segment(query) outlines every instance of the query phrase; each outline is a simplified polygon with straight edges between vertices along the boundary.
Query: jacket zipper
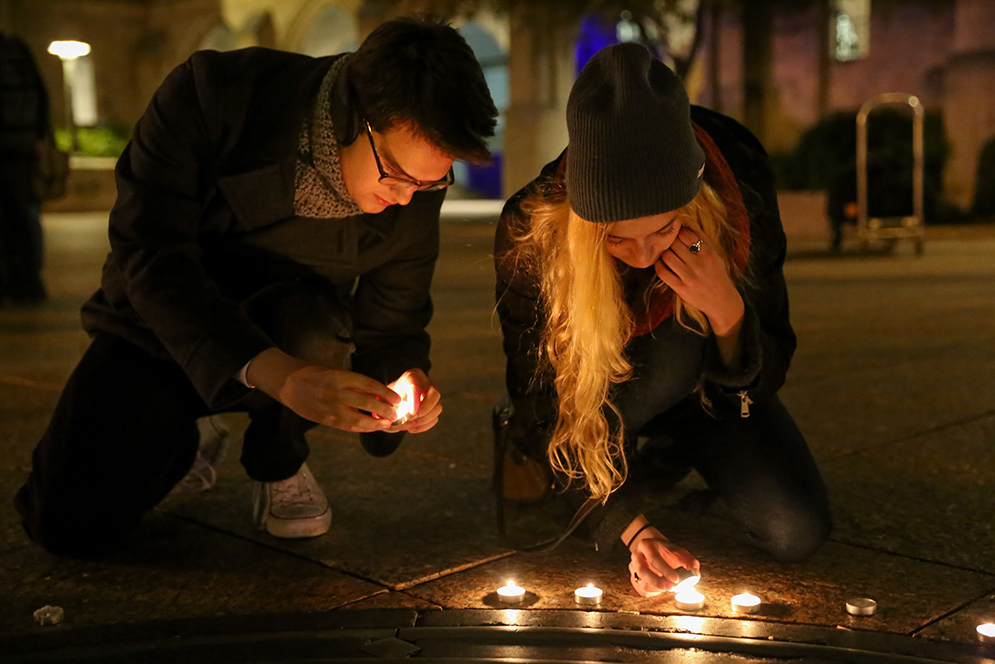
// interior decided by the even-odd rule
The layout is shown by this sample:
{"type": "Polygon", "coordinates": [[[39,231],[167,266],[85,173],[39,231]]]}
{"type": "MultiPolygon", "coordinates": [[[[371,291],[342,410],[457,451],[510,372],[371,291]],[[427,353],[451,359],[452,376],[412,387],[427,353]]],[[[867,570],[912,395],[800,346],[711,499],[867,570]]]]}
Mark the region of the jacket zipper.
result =
{"type": "Polygon", "coordinates": [[[750,411],[749,407],[753,402],[749,397],[746,390],[743,390],[737,393],[741,400],[741,410],[740,412],[741,418],[748,418],[750,415],[750,411]]]}

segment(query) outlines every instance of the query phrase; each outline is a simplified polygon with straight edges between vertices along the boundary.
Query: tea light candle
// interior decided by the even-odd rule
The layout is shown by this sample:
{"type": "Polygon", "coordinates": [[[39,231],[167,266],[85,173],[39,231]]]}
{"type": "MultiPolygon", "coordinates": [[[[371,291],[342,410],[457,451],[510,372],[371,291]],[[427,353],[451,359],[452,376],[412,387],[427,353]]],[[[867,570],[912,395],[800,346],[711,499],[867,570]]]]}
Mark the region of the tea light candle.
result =
{"type": "Polygon", "coordinates": [[[592,584],[589,584],[585,587],[577,588],[574,593],[575,602],[582,605],[599,605],[604,594],[602,589],[596,587],[592,584]]]}
{"type": "Polygon", "coordinates": [[[501,602],[507,604],[518,604],[522,602],[526,591],[523,587],[516,585],[514,581],[509,580],[506,586],[501,587],[497,589],[497,593],[501,602]]]}
{"type": "Polygon", "coordinates": [[[704,604],[704,596],[700,593],[693,589],[684,591],[675,595],[674,600],[676,607],[685,611],[697,611],[703,608],[704,604]]]}
{"type": "Polygon", "coordinates": [[[983,643],[990,644],[995,643],[995,624],[991,623],[985,623],[977,626],[976,630],[978,639],[983,643]]]}
{"type": "Polygon", "coordinates": [[[851,598],[846,601],[846,610],[850,615],[859,616],[870,616],[876,614],[877,604],[875,600],[868,598],[851,598]]]}
{"type": "Polygon", "coordinates": [[[754,613],[759,610],[761,603],[760,598],[750,593],[743,593],[731,597],[731,603],[733,611],[740,613],[754,613]]]}
{"type": "Polygon", "coordinates": [[[679,567],[675,569],[680,579],[679,581],[672,591],[679,594],[692,589],[698,583],[700,579],[699,575],[683,567],[679,567]]]}

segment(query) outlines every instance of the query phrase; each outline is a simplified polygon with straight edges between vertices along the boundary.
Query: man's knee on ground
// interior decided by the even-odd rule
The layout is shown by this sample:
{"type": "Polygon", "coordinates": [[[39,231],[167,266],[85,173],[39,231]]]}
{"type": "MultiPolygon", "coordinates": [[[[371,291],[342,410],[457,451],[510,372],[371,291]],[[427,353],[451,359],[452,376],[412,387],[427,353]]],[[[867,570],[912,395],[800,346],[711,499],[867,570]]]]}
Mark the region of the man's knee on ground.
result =
{"type": "Polygon", "coordinates": [[[30,539],[52,554],[75,558],[91,558],[105,554],[117,548],[121,541],[138,527],[137,519],[130,523],[105,515],[84,513],[84,510],[74,509],[72,505],[41,504],[31,498],[29,488],[26,484],[15,497],[15,505],[22,518],[22,524],[30,539]]]}

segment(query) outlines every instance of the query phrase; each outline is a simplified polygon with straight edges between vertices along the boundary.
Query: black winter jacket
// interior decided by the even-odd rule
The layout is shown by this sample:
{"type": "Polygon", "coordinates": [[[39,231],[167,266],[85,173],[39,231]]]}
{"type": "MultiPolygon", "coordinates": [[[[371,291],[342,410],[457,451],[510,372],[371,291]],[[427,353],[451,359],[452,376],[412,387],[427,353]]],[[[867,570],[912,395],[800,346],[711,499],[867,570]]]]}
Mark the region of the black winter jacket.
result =
{"type": "MultiPolygon", "coordinates": [[[[83,326],[89,333],[104,331],[119,335],[157,356],[177,361],[208,405],[221,410],[249,393],[234,377],[251,358],[275,344],[246,315],[239,303],[272,284],[315,280],[351,304],[354,369],[386,383],[410,368],[429,369],[429,337],[425,330],[433,312],[429,290],[438,253],[438,219],[444,192],[418,192],[407,206],[391,206],[378,215],[363,214],[341,220],[301,218],[294,214],[295,169],[301,130],[323,78],[337,56],[316,59],[257,47],[228,53],[198,52],[169,75],[153,97],[116,169],[118,197],[110,218],[111,251],[104,266],[101,289],[83,306],[83,326]]],[[[333,114],[348,100],[333,99],[333,114]]]]}

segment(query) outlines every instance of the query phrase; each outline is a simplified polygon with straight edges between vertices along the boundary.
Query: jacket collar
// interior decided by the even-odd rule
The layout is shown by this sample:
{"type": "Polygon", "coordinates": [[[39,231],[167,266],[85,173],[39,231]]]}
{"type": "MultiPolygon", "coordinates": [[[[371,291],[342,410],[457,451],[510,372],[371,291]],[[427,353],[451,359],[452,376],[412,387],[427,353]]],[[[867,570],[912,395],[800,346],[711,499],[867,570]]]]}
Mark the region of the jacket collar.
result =
{"type": "MultiPolygon", "coordinates": [[[[294,216],[294,196],[296,163],[301,129],[307,115],[313,111],[316,96],[324,75],[338,56],[306,60],[291,65],[272,78],[264,97],[254,95],[244,112],[244,118],[237,142],[225,156],[216,184],[245,228],[257,228],[294,216]],[[297,104],[287,104],[292,99],[307,100],[297,104]]],[[[351,101],[336,99],[332,105],[346,104],[351,106],[351,101]]]]}

